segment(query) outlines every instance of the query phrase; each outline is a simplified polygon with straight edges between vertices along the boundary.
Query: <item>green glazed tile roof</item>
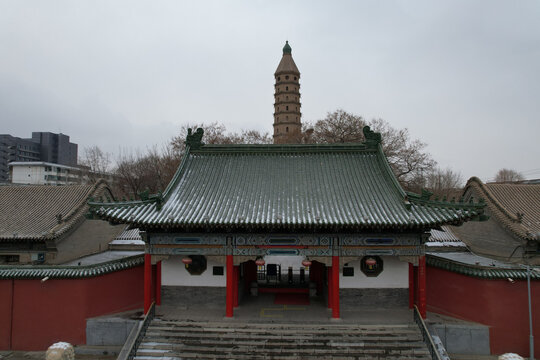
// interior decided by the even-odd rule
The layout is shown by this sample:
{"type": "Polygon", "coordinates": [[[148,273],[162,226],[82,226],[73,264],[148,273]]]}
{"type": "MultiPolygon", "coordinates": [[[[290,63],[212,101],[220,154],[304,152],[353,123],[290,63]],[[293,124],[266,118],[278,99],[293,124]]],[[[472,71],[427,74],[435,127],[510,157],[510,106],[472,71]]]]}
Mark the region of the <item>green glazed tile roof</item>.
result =
{"type": "Polygon", "coordinates": [[[49,277],[50,279],[67,278],[88,278],[102,275],[139,266],[144,264],[144,255],[137,255],[116,260],[98,264],[83,266],[68,266],[20,265],[0,265],[0,279],[32,279],[49,277]]]}
{"type": "MultiPolygon", "coordinates": [[[[468,276],[487,279],[527,279],[527,272],[525,268],[516,264],[510,264],[502,263],[498,261],[489,259],[491,266],[484,263],[481,261],[487,259],[470,254],[470,257],[479,260],[478,265],[466,262],[469,259],[465,258],[465,262],[450,258],[444,256],[450,256],[453,254],[431,254],[426,257],[426,261],[428,265],[468,276]]],[[[540,280],[540,274],[536,271],[531,271],[531,279],[540,280]]],[[[458,254],[462,257],[467,256],[467,254],[458,254]]]]}
{"type": "Polygon", "coordinates": [[[209,229],[213,228],[259,230],[285,229],[289,231],[313,229],[333,231],[340,229],[369,229],[373,230],[435,227],[444,224],[459,224],[482,213],[483,205],[473,204],[433,202],[424,197],[407,195],[401,188],[392,173],[378,143],[367,142],[363,144],[303,145],[209,145],[189,146],[181,165],[162,197],[156,196],[147,201],[116,203],[91,203],[94,214],[111,222],[126,223],[143,228],[209,229]]]}

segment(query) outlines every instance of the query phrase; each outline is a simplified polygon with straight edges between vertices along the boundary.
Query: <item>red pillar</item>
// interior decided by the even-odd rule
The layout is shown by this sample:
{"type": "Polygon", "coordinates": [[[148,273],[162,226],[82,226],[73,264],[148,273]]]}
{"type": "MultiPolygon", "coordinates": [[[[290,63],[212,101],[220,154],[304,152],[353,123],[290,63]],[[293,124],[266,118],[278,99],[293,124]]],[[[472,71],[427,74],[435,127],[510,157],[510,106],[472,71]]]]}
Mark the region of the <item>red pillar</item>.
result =
{"type": "Polygon", "coordinates": [[[234,301],[233,297],[234,279],[234,272],[233,255],[227,255],[226,258],[226,317],[233,317],[233,309],[234,301]]]}
{"type": "Polygon", "coordinates": [[[146,314],[150,308],[152,296],[152,273],[151,254],[145,254],[144,275],[144,313],[146,314]]]}
{"type": "Polygon", "coordinates": [[[332,259],[332,318],[336,319],[340,318],[339,289],[339,256],[333,256],[332,259]]]}
{"type": "Polygon", "coordinates": [[[332,308],[332,267],[327,267],[327,273],[328,291],[328,299],[327,306],[328,308],[332,308]]]}
{"type": "Polygon", "coordinates": [[[238,308],[239,304],[239,274],[240,276],[239,266],[234,266],[234,274],[233,286],[234,284],[233,293],[233,306],[238,308]]]}
{"type": "Polygon", "coordinates": [[[426,319],[426,260],[424,255],[419,258],[418,275],[418,308],[422,318],[426,319]]]}
{"type": "Polygon", "coordinates": [[[156,290],[155,288],[156,296],[156,305],[161,305],[161,268],[162,262],[160,261],[158,261],[156,265],[156,290]]]}
{"type": "Polygon", "coordinates": [[[412,309],[414,304],[414,268],[412,263],[409,263],[409,308],[412,309]]]}

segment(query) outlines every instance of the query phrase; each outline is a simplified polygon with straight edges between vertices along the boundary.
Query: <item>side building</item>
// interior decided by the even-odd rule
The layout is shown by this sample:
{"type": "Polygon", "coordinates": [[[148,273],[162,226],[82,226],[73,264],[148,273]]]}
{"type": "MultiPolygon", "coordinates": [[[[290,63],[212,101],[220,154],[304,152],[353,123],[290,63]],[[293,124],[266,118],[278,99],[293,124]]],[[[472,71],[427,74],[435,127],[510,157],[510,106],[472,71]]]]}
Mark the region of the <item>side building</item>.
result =
{"type": "Polygon", "coordinates": [[[123,231],[124,226],[114,226],[104,222],[85,218],[89,208],[86,202],[92,198],[98,198],[102,196],[112,198],[111,192],[103,180],[93,185],[39,186],[0,186],[0,256],[0,264],[61,264],[87,255],[101,252],[107,249],[110,241],[123,231]]]}

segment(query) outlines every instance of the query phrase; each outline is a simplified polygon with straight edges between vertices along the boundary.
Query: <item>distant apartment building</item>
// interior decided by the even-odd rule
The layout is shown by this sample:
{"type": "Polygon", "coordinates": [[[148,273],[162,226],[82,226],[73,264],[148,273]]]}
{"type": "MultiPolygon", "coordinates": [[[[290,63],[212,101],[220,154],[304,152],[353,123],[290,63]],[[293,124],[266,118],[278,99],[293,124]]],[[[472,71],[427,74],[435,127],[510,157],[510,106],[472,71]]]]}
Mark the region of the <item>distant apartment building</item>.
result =
{"type": "Polygon", "coordinates": [[[13,162],[44,162],[68,166],[77,166],[78,145],[70,142],[68,135],[45,132],[32,132],[32,138],[21,138],[6,134],[0,134],[0,183],[4,183],[9,182],[9,164],[13,162]]]}
{"type": "Polygon", "coordinates": [[[30,162],[13,162],[9,163],[10,171],[10,179],[12,184],[39,185],[69,185],[85,183],[87,179],[86,172],[81,167],[74,167],[47,162],[34,161],[30,162]]]}

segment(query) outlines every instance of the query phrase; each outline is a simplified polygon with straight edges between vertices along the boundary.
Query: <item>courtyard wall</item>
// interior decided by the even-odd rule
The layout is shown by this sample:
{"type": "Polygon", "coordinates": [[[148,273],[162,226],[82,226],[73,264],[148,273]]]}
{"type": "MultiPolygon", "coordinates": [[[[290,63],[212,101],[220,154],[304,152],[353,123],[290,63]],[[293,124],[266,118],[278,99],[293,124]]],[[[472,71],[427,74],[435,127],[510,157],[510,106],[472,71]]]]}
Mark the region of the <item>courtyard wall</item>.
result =
{"type": "MultiPolygon", "coordinates": [[[[490,326],[490,349],[492,354],[500,354],[508,352],[518,353],[522,356],[529,356],[529,331],[527,285],[527,281],[514,279],[512,283],[507,279],[485,279],[468,276],[445,270],[428,265],[427,274],[427,310],[433,312],[490,326]]],[[[540,349],[540,295],[540,281],[531,281],[533,321],[533,332],[535,336],[535,349],[540,349]]]]}
{"type": "Polygon", "coordinates": [[[141,308],[143,304],[143,265],[94,277],[78,279],[50,279],[42,282],[41,279],[6,279],[0,280],[0,350],[23,350],[34,351],[45,350],[52,344],[59,341],[65,341],[75,345],[86,344],[86,319],[99,316],[141,308]]]}

